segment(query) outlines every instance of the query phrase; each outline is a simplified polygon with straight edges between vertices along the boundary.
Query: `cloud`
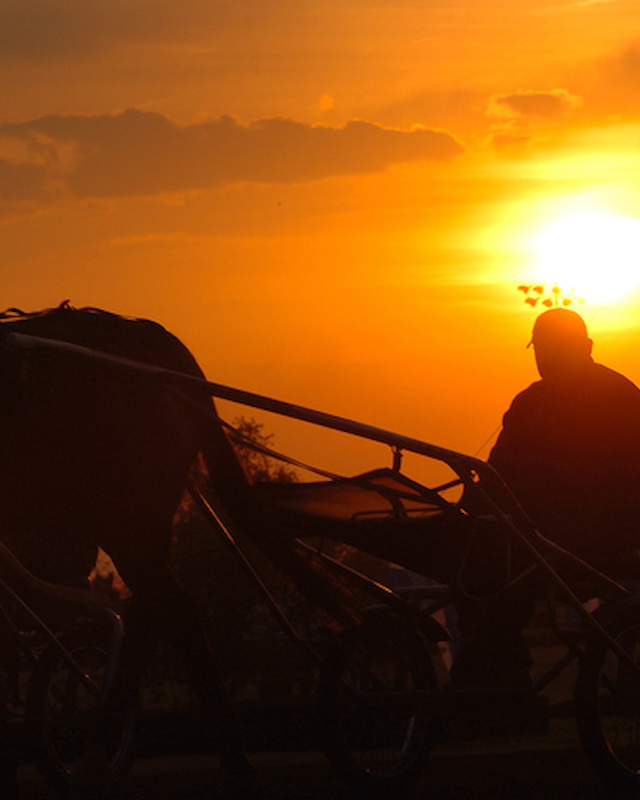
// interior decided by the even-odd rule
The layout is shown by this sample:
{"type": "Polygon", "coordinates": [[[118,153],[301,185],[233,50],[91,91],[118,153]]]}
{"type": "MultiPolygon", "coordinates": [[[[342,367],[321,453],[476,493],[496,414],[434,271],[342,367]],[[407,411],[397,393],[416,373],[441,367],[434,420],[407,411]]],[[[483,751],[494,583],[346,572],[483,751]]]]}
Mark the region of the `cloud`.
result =
{"type": "Polygon", "coordinates": [[[507,94],[494,94],[489,101],[485,112],[492,122],[486,142],[494,148],[508,152],[515,151],[549,140],[549,134],[559,126],[565,124],[575,110],[582,106],[582,98],[565,89],[558,88],[549,90],[521,90],[507,94]]]}
{"type": "Polygon", "coordinates": [[[208,25],[214,30],[225,15],[213,3],[184,3],[178,0],[55,0],[3,0],[0,4],[0,61],[15,60],[26,62],[70,61],[103,51],[107,48],[120,45],[125,41],[141,42],[148,41],[178,40],[185,35],[192,35],[208,25]]]}
{"type": "Polygon", "coordinates": [[[51,193],[46,171],[42,166],[35,164],[14,164],[4,159],[0,159],[0,201],[11,203],[18,203],[36,200],[45,200],[51,193]]]}
{"type": "Polygon", "coordinates": [[[496,94],[491,97],[488,108],[488,115],[500,119],[522,119],[527,118],[551,120],[563,117],[578,107],[581,103],[580,98],[564,89],[555,89],[547,91],[524,90],[509,94],[496,94]]]}
{"type": "Polygon", "coordinates": [[[353,121],[339,128],[308,125],[282,118],[266,119],[245,126],[228,117],[180,126],[156,113],[129,110],[117,115],[81,116],[54,115],[26,122],[0,124],[0,155],[5,157],[4,191],[0,190],[0,196],[10,198],[12,175],[16,182],[15,194],[26,200],[32,180],[33,199],[40,199],[47,180],[55,181],[59,191],[65,191],[77,197],[101,198],[149,195],[209,188],[235,182],[299,183],[340,175],[378,172],[397,162],[449,159],[463,152],[461,143],[445,131],[420,128],[406,131],[388,128],[362,121],[353,121]]]}
{"type": "Polygon", "coordinates": [[[68,59],[101,46],[117,34],[119,14],[113,13],[116,9],[109,9],[110,3],[97,4],[90,1],[83,3],[84,13],[78,0],[70,0],[66,4],[49,0],[6,0],[0,6],[0,56],[2,60],[17,59],[27,61],[45,61],[61,58],[68,59]]]}
{"type": "Polygon", "coordinates": [[[606,88],[605,98],[612,99],[620,103],[621,109],[637,111],[637,100],[640,87],[640,40],[634,40],[618,53],[611,57],[603,59],[598,63],[600,82],[600,88],[606,88]]]}
{"type": "Polygon", "coordinates": [[[638,98],[640,91],[640,38],[626,42],[624,46],[612,53],[583,62],[576,72],[575,79],[580,81],[582,94],[585,98],[585,107],[588,112],[588,119],[593,123],[598,123],[605,119],[620,122],[624,120],[638,120],[640,113],[638,98]]]}

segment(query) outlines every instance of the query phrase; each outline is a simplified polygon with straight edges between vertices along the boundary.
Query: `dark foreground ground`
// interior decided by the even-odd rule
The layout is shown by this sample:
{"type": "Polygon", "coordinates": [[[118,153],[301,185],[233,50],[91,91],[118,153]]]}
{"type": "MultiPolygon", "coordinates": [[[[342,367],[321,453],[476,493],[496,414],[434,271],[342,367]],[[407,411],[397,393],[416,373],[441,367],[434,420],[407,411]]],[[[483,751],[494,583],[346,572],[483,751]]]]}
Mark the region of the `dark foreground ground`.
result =
{"type": "MultiPolygon", "coordinates": [[[[568,729],[563,729],[555,736],[533,740],[507,739],[472,745],[450,745],[436,749],[417,785],[406,795],[407,800],[505,800],[509,798],[561,800],[592,800],[611,797],[596,780],[568,729]]],[[[122,800],[199,800],[223,796],[216,758],[199,755],[167,755],[160,757],[138,760],[123,789],[122,800]]],[[[322,755],[318,751],[253,752],[252,761],[258,771],[264,800],[296,800],[303,797],[312,800],[347,800],[351,795],[332,774],[322,755]]],[[[49,800],[54,796],[43,784],[32,767],[21,769],[19,800],[49,800]]]]}
{"type": "MultiPolygon", "coordinates": [[[[515,724],[498,736],[483,731],[483,735],[472,738],[466,729],[454,731],[437,744],[419,781],[405,796],[407,800],[600,800],[614,796],[598,782],[580,748],[572,715],[571,690],[575,675],[568,671],[551,685],[544,696],[550,710],[547,733],[517,732],[518,713],[514,715],[515,724]]],[[[308,707],[293,699],[280,698],[242,707],[250,759],[258,771],[263,800],[350,800],[353,796],[332,772],[316,744],[308,707]]],[[[149,718],[142,728],[137,759],[122,790],[121,800],[210,800],[224,797],[217,757],[204,754],[201,738],[188,720],[181,722],[178,716],[149,718]]],[[[34,766],[25,763],[19,772],[20,800],[52,800],[56,796],[46,787],[34,766]]],[[[553,662],[559,654],[545,648],[536,653],[539,670],[553,662]]]]}
{"type": "MultiPolygon", "coordinates": [[[[436,746],[420,780],[405,796],[407,800],[535,800],[599,800],[612,797],[595,777],[579,746],[572,718],[565,714],[553,714],[548,732],[543,735],[507,735],[443,742],[436,746]]],[[[256,727],[259,720],[253,720],[253,735],[249,738],[250,758],[257,770],[264,800],[348,800],[353,796],[340,782],[328,766],[323,755],[300,729],[296,738],[296,720],[281,711],[278,717],[280,725],[261,731],[256,727]]],[[[224,797],[217,757],[197,752],[175,723],[170,731],[160,723],[146,740],[122,791],[121,800],[197,800],[224,797]]],[[[20,768],[20,800],[52,800],[55,796],[44,784],[35,768],[27,764],[20,768]]],[[[278,713],[275,704],[268,713],[278,713]]]]}

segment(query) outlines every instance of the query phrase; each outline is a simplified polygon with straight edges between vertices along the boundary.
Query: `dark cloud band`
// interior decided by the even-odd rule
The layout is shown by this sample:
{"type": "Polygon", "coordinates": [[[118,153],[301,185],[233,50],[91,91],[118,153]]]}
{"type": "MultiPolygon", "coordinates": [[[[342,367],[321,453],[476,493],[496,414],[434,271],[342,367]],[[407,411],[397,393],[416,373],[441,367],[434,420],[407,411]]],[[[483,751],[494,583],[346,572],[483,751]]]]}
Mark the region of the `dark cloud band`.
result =
{"type": "Polygon", "coordinates": [[[340,128],[307,125],[287,119],[275,118],[242,125],[229,117],[180,126],[158,114],[129,110],[117,115],[85,116],[50,116],[27,122],[0,125],[0,154],[3,140],[22,147],[22,160],[4,161],[0,170],[0,198],[40,199],[49,181],[78,197],[121,197],[204,189],[235,182],[262,182],[283,183],[306,182],[340,175],[378,172],[395,163],[452,158],[464,151],[460,142],[448,132],[421,128],[405,131],[387,128],[363,121],[353,121],[340,128]]]}

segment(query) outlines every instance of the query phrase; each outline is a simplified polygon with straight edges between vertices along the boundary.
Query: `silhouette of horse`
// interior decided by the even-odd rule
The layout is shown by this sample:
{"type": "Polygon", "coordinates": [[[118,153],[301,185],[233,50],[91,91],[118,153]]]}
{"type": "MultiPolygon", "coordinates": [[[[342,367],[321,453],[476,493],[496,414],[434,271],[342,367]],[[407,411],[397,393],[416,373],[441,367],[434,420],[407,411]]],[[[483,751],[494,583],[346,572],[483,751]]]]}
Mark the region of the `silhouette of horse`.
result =
{"type": "Polygon", "coordinates": [[[177,584],[167,565],[173,518],[180,501],[190,468],[201,451],[215,483],[230,489],[227,493],[232,512],[240,513],[245,504],[241,495],[247,483],[222,429],[194,410],[193,405],[210,413],[215,409],[207,389],[196,384],[180,387],[189,402],[178,399],[167,384],[144,375],[64,353],[37,349],[24,353],[7,345],[7,334],[17,332],[81,345],[95,350],[198,377],[204,376],[190,352],[160,325],[146,320],[130,319],[94,309],[75,309],[66,304],[52,310],[26,315],[13,310],[0,317],[0,536],[38,577],[62,582],[89,574],[99,545],[110,555],[133,594],[120,666],[107,707],[115,709],[130,701],[160,634],[168,636],[185,656],[186,664],[207,716],[222,733],[219,738],[224,764],[233,771],[245,768],[239,733],[191,598],[177,584]]]}

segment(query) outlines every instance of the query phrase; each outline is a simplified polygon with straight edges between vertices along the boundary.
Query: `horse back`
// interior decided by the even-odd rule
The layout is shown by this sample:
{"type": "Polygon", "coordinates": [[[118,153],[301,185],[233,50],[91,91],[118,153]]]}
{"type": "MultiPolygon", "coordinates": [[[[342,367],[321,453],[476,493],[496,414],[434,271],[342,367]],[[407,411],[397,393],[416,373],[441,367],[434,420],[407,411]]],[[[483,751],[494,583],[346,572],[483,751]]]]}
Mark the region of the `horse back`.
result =
{"type": "MultiPolygon", "coordinates": [[[[225,435],[215,420],[213,403],[205,384],[180,387],[186,402],[148,375],[57,352],[38,350],[25,357],[4,347],[0,364],[0,444],[4,457],[0,462],[0,535],[21,556],[48,551],[64,543],[71,552],[90,554],[96,544],[130,562],[147,557],[164,558],[170,542],[171,521],[182,494],[189,470],[199,451],[204,452],[214,479],[233,484],[235,491],[244,479],[225,435]]],[[[93,309],[75,310],[65,304],[53,310],[27,315],[9,313],[0,320],[0,338],[10,331],[81,345],[94,350],[201,378],[202,372],[189,350],[162,326],[148,320],[132,319],[93,309]]]]}

